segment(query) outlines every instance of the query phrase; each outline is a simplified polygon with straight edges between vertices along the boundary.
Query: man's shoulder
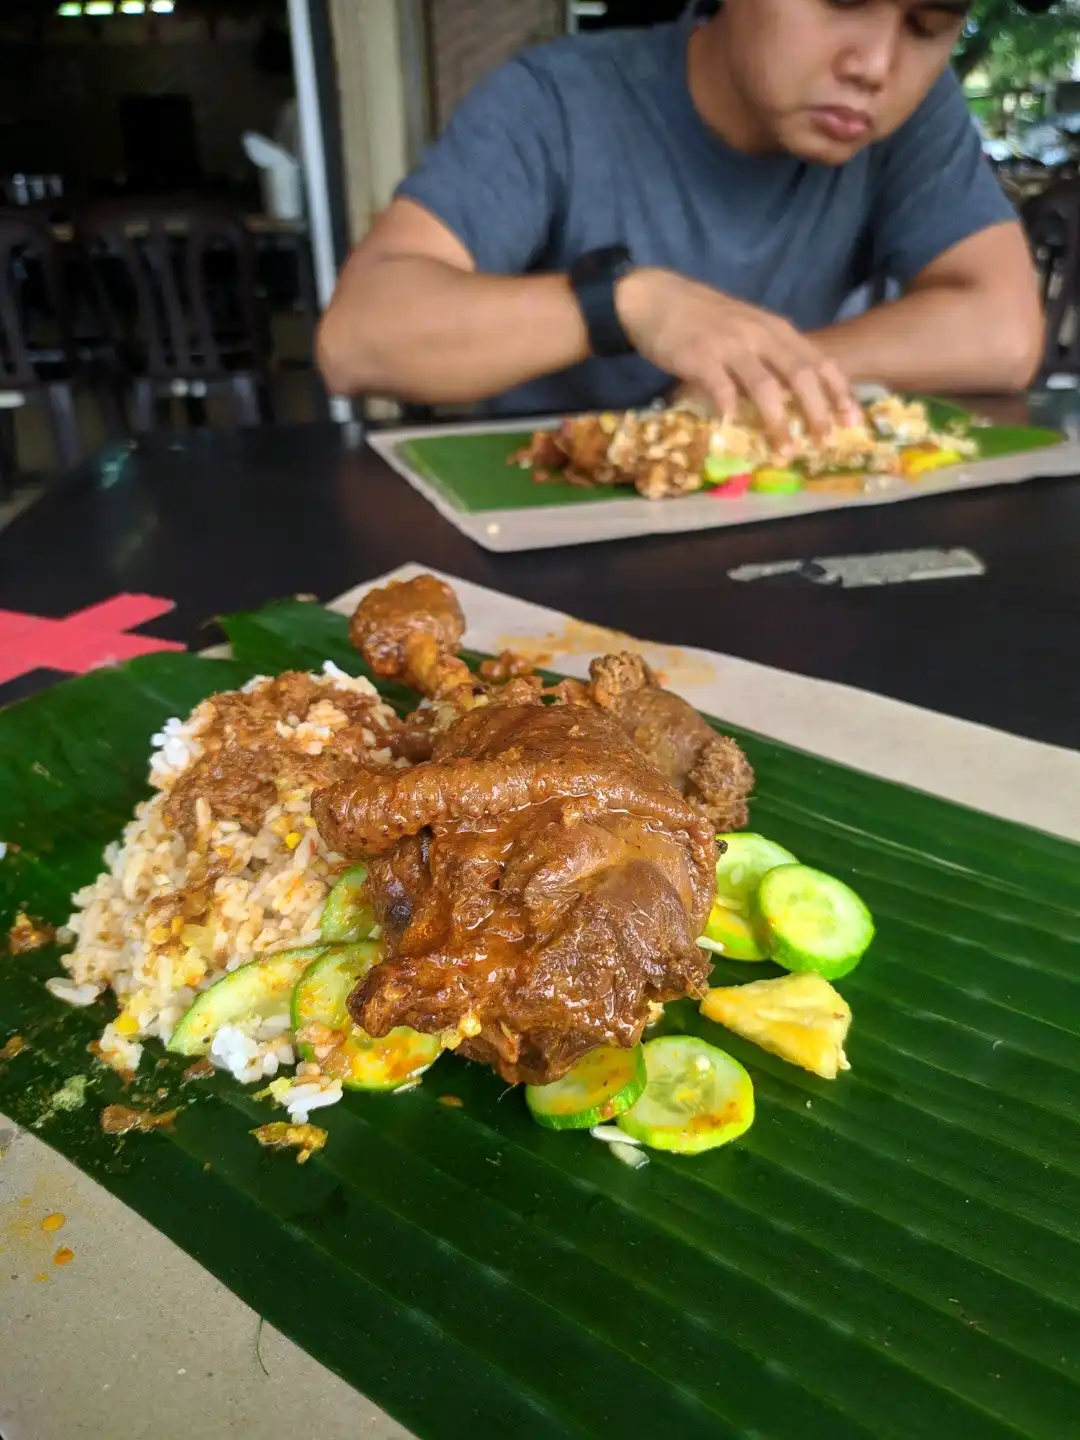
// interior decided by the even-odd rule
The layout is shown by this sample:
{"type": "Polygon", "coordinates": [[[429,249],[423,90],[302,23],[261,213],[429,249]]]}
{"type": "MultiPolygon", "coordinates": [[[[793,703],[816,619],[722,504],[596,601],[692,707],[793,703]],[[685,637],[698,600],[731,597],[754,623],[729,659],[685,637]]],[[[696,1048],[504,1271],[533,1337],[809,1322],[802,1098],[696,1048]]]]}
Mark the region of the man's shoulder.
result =
{"type": "Polygon", "coordinates": [[[959,81],[951,67],[941,74],[915,110],[902,125],[873,147],[878,158],[884,158],[913,144],[918,147],[926,136],[936,133],[942,125],[950,122],[954,125],[966,122],[975,127],[959,81]]]}
{"type": "Polygon", "coordinates": [[[621,29],[566,35],[518,53],[511,63],[528,69],[541,81],[559,90],[588,83],[607,87],[614,81],[644,82],[658,75],[674,26],[661,25],[645,29],[621,29]]]}

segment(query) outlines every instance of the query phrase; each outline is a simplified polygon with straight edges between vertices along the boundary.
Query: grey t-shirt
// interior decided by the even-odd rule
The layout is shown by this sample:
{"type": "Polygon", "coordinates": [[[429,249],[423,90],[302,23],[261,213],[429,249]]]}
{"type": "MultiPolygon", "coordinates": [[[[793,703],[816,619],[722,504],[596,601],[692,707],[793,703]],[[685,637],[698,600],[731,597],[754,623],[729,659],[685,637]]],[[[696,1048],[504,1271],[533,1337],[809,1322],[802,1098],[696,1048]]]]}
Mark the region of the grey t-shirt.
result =
{"type": "MultiPolygon", "coordinates": [[[[672,26],[567,37],[523,54],[489,75],[463,102],[446,130],[398,192],[429,209],[465,243],[481,271],[507,275],[560,271],[589,250],[616,243],[628,244],[636,264],[667,267],[783,315],[804,331],[831,323],[847,296],[873,276],[907,282],[943,251],[978,231],[1014,214],[982,156],[978,138],[956,79],[947,71],[912,117],[895,134],[835,168],[786,155],[748,156],[727,146],[706,127],[691,101],[686,74],[686,46],[694,20],[692,11],[672,26]]],[[[669,387],[670,379],[639,356],[586,362],[529,384],[492,402],[496,411],[536,413],[643,405],[669,387]]]]}

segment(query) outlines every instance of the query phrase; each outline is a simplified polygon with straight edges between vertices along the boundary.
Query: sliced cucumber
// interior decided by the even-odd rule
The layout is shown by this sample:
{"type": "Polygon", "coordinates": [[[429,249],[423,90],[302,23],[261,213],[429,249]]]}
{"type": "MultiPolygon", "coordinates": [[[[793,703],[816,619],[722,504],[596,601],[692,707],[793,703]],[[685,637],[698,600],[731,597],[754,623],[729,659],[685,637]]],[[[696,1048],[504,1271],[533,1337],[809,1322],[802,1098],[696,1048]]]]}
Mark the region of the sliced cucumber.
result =
{"type": "Polygon", "coordinates": [[[200,994],[181,1018],[169,1039],[168,1050],[184,1055],[199,1056],[208,1054],[214,1035],[224,1025],[289,1013],[292,991],[300,976],[326,949],[322,946],[310,946],[274,953],[253,961],[227,974],[200,994]]]}
{"type": "Polygon", "coordinates": [[[767,872],[778,865],[797,863],[797,856],[759,833],[737,832],[719,837],[727,846],[716,862],[717,899],[720,903],[743,914],[747,914],[750,898],[767,872]]]}
{"type": "Polygon", "coordinates": [[[346,943],[364,941],[370,938],[375,925],[374,909],[368,885],[368,869],[361,864],[349,869],[338,879],[326,901],[321,920],[320,930],[323,940],[334,943],[346,943]]]}
{"type": "Polygon", "coordinates": [[[692,1036],[660,1036],[643,1044],[648,1083],[641,1098],[615,1122],[628,1135],[653,1148],[684,1154],[695,1154],[727,1143],[745,1132],[754,1120],[754,1094],[751,1079],[741,1065],[720,1049],[692,1036]]]}
{"type": "Polygon", "coordinates": [[[735,959],[750,961],[764,960],[767,956],[755,932],[750,913],[750,899],[765,874],[777,865],[796,863],[796,857],[781,846],[756,833],[736,832],[719,837],[726,846],[716,863],[717,897],[700,944],[705,948],[735,959]]]}
{"type": "Polygon", "coordinates": [[[804,477],[796,471],[782,468],[765,467],[755,471],[750,486],[754,492],[768,494],[786,494],[800,490],[804,484],[804,477]]]}
{"type": "Polygon", "coordinates": [[[874,937],[874,922],[862,899],[848,886],[832,876],[798,863],[775,867],[765,875],[752,902],[755,920],[772,957],[789,971],[813,971],[830,980],[844,976],[856,966],[874,937]]]}
{"type": "Polygon", "coordinates": [[[544,1086],[525,1086],[526,1101],[534,1119],[540,1124],[551,1129],[585,1129],[607,1122],[624,1112],[637,1101],[645,1089],[646,1075],[643,1047],[638,1045],[630,1049],[601,1047],[585,1055],[560,1079],[544,1086]]]}
{"type": "Polygon", "coordinates": [[[712,908],[703,936],[698,942],[700,947],[731,958],[746,961],[760,961],[768,958],[759,944],[748,916],[726,906],[718,901],[712,908]]]}
{"type": "Polygon", "coordinates": [[[379,959],[380,947],[371,941],[345,946],[336,946],[314,962],[299,977],[292,997],[292,1018],[300,1056],[318,1063],[323,1073],[341,1080],[344,1087],[361,1090],[392,1091],[412,1082],[434,1062],[442,1048],[440,1038],[399,1026],[380,1039],[370,1036],[352,1021],[346,1002],[351,990],[379,959]],[[318,1041],[309,1037],[318,1026],[318,1041]]]}
{"type": "Polygon", "coordinates": [[[718,485],[726,484],[736,477],[749,474],[752,470],[752,463],[744,458],[722,454],[716,454],[707,456],[703,468],[703,475],[707,482],[718,485]]]}

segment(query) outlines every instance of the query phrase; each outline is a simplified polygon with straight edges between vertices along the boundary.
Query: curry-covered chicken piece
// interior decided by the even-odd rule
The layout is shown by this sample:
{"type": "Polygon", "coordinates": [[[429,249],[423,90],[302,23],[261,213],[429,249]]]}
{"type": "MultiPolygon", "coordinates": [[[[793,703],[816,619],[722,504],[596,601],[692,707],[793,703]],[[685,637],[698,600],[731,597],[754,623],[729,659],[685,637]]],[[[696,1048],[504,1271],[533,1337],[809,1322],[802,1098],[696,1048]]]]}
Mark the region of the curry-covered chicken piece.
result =
{"type": "Polygon", "coordinates": [[[755,781],[752,768],[735,740],[718,734],[686,700],[661,686],[645,661],[633,652],[598,657],[590,666],[591,694],[596,704],[610,713],[654,766],[688,798],[699,806],[721,833],[744,829],[748,822],[748,800],[755,781]]]}
{"type": "Polygon", "coordinates": [[[411,655],[415,653],[418,640],[431,640],[438,650],[455,655],[465,631],[465,619],[457,598],[450,586],[434,576],[426,574],[410,580],[396,582],[371,590],[361,600],[350,623],[350,638],[377,674],[385,678],[403,678],[407,674],[411,655]]]}
{"type": "Polygon", "coordinates": [[[511,458],[513,462],[532,471],[534,478],[541,482],[556,479],[583,486],[617,483],[616,468],[609,462],[608,455],[616,423],[615,416],[587,415],[566,419],[556,429],[537,431],[526,446],[511,458]]]}
{"type": "MultiPolygon", "coordinates": [[[[372,591],[361,601],[350,627],[353,639],[378,674],[405,681],[439,704],[433,713],[419,711],[405,723],[408,736],[417,728],[418,745],[398,749],[414,760],[430,755],[430,739],[463,711],[497,696],[503,703],[538,699],[544,687],[538,676],[527,674],[528,663],[508,654],[486,664],[477,678],[455,653],[465,628],[458,600],[449,586],[431,575],[372,591]]],[[[689,703],[661,686],[640,655],[624,653],[603,656],[592,662],[590,684],[568,679],[543,694],[560,704],[595,704],[610,712],[651,763],[706,814],[720,832],[732,832],[748,824],[747,803],[755,780],[749,763],[735,740],[717,734],[689,703]]]]}
{"type": "Polygon", "coordinates": [[[598,1045],[630,1046],[638,1040],[657,1003],[704,992],[709,960],[696,944],[713,899],[716,849],[711,823],[651,765],[615,720],[593,705],[543,705],[492,702],[470,710],[436,738],[432,761],[382,776],[363,771],[315,797],[313,811],[327,843],[349,858],[367,861],[385,955],[352,992],[348,1007],[359,1026],[379,1037],[399,1025],[441,1035],[469,1057],[490,1064],[510,1082],[549,1083],[598,1045]]]}
{"type": "Polygon", "coordinates": [[[430,698],[465,707],[481,688],[457,653],[466,625],[458,599],[449,585],[432,575],[422,575],[408,581],[394,582],[369,592],[359,603],[350,625],[350,638],[378,676],[401,681],[430,698]]]}

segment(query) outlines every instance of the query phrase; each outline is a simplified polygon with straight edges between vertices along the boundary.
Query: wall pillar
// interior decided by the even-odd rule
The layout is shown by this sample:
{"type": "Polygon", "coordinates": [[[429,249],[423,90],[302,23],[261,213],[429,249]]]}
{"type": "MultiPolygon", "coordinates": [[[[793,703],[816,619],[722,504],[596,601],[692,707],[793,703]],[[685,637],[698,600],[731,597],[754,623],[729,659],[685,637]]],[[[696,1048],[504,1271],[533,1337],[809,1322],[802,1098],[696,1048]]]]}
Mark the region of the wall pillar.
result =
{"type": "Polygon", "coordinates": [[[364,236],[376,214],[385,207],[412,162],[415,89],[424,85],[423,75],[406,71],[416,68],[416,55],[407,55],[406,10],[411,0],[328,0],[333,36],[340,111],[345,198],[351,238],[354,243],[364,236]]]}

